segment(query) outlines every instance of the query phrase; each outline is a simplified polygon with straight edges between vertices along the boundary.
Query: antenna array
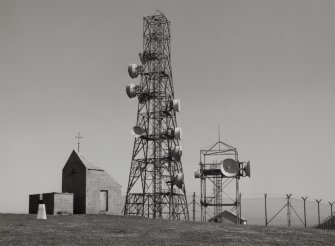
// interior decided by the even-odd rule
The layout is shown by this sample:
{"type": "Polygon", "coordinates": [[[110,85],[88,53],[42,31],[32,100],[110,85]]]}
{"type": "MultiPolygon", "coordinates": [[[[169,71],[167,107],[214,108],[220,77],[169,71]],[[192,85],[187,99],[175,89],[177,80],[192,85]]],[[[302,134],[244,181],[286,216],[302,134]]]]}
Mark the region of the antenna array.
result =
{"type": "Polygon", "coordinates": [[[220,140],[220,133],[219,135],[219,141],[209,148],[200,150],[200,169],[196,170],[194,174],[195,178],[200,178],[201,196],[200,204],[201,206],[201,221],[207,221],[222,222],[222,212],[223,207],[226,207],[236,211],[236,222],[238,225],[241,221],[241,201],[239,191],[239,181],[240,177],[250,177],[250,162],[240,162],[238,159],[238,153],[236,149],[220,140]],[[234,186],[234,194],[229,194],[229,185],[234,186]],[[211,193],[207,187],[211,185],[213,189],[211,193]],[[206,216],[212,216],[209,218],[206,216]]]}
{"type": "Polygon", "coordinates": [[[176,113],[180,111],[180,101],[175,99],[173,85],[171,63],[170,22],[162,13],[158,13],[143,18],[143,51],[138,54],[142,65],[132,64],[128,66],[128,72],[131,78],[141,77],[140,84],[136,85],[132,83],[126,86],[126,91],[129,98],[138,98],[137,122],[132,131],[133,136],[135,137],[125,204],[124,209],[124,215],[137,215],[152,218],[174,219],[189,220],[183,170],[181,161],[182,149],[179,142],[181,138],[181,128],[177,127],[176,113]]]}

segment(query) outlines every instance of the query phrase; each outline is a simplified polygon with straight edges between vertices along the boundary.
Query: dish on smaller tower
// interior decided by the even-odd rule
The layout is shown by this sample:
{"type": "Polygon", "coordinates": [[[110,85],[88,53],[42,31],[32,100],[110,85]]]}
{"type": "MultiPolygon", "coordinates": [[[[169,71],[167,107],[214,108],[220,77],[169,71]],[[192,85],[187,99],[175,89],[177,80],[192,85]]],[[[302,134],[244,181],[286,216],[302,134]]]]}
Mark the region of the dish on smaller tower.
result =
{"type": "Polygon", "coordinates": [[[234,177],[238,174],[239,170],[239,164],[234,160],[229,158],[224,160],[223,161],[221,165],[221,170],[222,174],[226,177],[234,177]]]}

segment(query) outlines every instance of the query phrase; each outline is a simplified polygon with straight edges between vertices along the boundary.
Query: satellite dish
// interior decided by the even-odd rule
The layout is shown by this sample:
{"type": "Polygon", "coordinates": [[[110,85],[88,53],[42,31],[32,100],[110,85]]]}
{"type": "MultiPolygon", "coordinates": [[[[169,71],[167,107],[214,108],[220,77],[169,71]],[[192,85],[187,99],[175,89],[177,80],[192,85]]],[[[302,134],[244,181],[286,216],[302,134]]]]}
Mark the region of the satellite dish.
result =
{"type": "Polygon", "coordinates": [[[136,64],[130,64],[128,67],[128,72],[131,78],[135,78],[138,77],[138,76],[142,69],[142,66],[140,66],[136,64]]]}
{"type": "Polygon", "coordinates": [[[223,161],[221,165],[221,170],[222,174],[226,177],[234,177],[238,174],[239,170],[239,165],[235,160],[228,158],[223,161]]]}
{"type": "Polygon", "coordinates": [[[174,131],[174,135],[177,140],[181,140],[182,135],[182,131],[181,127],[176,127],[174,131]]]}
{"type": "Polygon", "coordinates": [[[132,83],[128,84],[126,86],[126,92],[129,98],[133,98],[136,97],[136,85],[132,83]]]}
{"type": "Polygon", "coordinates": [[[148,60],[148,56],[147,58],[148,54],[146,51],[141,51],[139,54],[140,59],[142,64],[145,64],[148,60]]]}
{"type": "Polygon", "coordinates": [[[144,135],[145,135],[146,131],[141,127],[139,126],[134,126],[132,129],[131,134],[136,138],[140,137],[144,135]]]}
{"type": "Polygon", "coordinates": [[[184,184],[184,173],[177,173],[174,177],[174,184],[180,189],[181,189],[183,184],[184,184]]]}
{"type": "Polygon", "coordinates": [[[141,61],[142,64],[145,64],[146,62],[146,60],[144,56],[144,52],[142,51],[140,52],[139,53],[139,57],[141,61]]]}
{"type": "Polygon", "coordinates": [[[248,161],[246,165],[243,169],[245,173],[245,177],[246,176],[250,178],[251,173],[250,166],[250,161],[248,161]]]}
{"type": "Polygon", "coordinates": [[[141,61],[141,62],[143,65],[149,61],[152,60],[157,60],[160,55],[160,53],[156,52],[142,51],[140,52],[139,53],[139,57],[141,61]]]}
{"type": "Polygon", "coordinates": [[[175,112],[180,112],[180,106],[181,108],[180,104],[180,100],[176,99],[175,98],[172,102],[172,107],[175,112]]]}
{"type": "Polygon", "coordinates": [[[194,177],[197,178],[201,178],[201,170],[199,169],[197,170],[195,170],[194,173],[194,177]]]}
{"type": "Polygon", "coordinates": [[[182,154],[182,147],[180,146],[175,146],[172,151],[172,155],[173,157],[176,161],[180,161],[182,154]]]}

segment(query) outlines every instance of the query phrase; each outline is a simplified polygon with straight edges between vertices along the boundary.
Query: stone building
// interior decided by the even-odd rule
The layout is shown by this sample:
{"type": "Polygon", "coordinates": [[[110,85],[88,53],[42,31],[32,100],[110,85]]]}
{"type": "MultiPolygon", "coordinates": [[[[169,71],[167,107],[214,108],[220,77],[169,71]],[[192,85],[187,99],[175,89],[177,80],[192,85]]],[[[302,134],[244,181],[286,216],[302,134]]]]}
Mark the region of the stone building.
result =
{"type": "Polygon", "coordinates": [[[111,176],[102,169],[95,165],[81,154],[74,150],[63,168],[62,175],[62,193],[74,193],[73,204],[73,214],[97,214],[101,213],[120,214],[122,208],[121,199],[121,185],[116,182],[111,176]]]}

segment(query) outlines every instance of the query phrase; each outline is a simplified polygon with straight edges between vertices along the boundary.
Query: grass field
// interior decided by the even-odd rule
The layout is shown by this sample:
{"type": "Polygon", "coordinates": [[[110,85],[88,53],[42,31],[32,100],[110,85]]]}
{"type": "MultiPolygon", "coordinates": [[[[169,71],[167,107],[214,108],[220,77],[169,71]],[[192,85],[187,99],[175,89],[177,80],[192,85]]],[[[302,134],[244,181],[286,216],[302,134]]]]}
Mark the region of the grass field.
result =
{"type": "Polygon", "coordinates": [[[13,214],[0,214],[0,245],[288,245],[335,245],[335,231],[327,231],[311,229],[293,229],[273,227],[251,226],[244,226],[225,223],[219,224],[211,223],[168,221],[147,219],[138,217],[113,216],[109,215],[84,215],[50,216],[45,221],[37,220],[35,215],[13,214]]]}

